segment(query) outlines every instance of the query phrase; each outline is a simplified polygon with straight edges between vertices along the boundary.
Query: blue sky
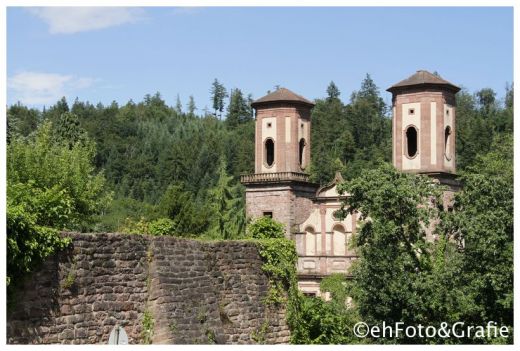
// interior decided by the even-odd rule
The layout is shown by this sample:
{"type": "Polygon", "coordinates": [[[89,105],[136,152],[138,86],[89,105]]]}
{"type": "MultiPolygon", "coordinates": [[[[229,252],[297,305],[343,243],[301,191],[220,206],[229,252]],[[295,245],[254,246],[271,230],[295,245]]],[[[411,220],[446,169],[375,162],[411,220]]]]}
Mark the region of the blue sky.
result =
{"type": "Polygon", "coordinates": [[[384,89],[421,69],[439,72],[444,78],[473,92],[490,86],[503,98],[506,84],[513,82],[513,8],[448,8],[444,7],[422,8],[315,8],[88,8],[78,9],[9,7],[7,13],[7,104],[20,102],[36,107],[49,106],[62,96],[107,104],[114,100],[122,104],[130,100],[141,101],[144,95],[159,91],[168,104],[174,105],[178,93],[184,106],[192,94],[200,111],[206,106],[211,110],[210,93],[211,82],[216,78],[228,88],[238,88],[258,99],[277,84],[286,87],[310,99],[323,98],[328,84],[332,79],[342,92],[342,99],[347,102],[352,91],[358,89],[364,76],[369,73],[380,88],[385,102],[390,102],[390,95],[384,89]]]}

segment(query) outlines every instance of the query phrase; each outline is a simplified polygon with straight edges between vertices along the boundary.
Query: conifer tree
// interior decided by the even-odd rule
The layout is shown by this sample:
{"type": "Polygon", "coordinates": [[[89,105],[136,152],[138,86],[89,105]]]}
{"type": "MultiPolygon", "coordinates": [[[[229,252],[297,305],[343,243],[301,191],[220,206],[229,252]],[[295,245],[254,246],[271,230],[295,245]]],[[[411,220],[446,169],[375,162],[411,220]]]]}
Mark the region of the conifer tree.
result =
{"type": "Polygon", "coordinates": [[[331,81],[327,89],[328,100],[329,99],[338,99],[340,95],[340,92],[338,88],[333,81],[331,81]]]}
{"type": "Polygon", "coordinates": [[[252,119],[252,111],[248,102],[244,99],[243,94],[241,90],[237,88],[232,90],[230,94],[230,101],[228,107],[228,111],[226,119],[226,123],[230,128],[234,128],[241,124],[246,123],[252,119]]]}
{"type": "Polygon", "coordinates": [[[226,90],[223,84],[222,84],[216,79],[215,79],[212,85],[211,94],[212,98],[213,108],[215,112],[215,116],[217,116],[217,111],[219,114],[219,118],[223,117],[222,116],[222,113],[224,109],[224,100],[228,95],[226,90]]]}
{"type": "Polygon", "coordinates": [[[180,99],[179,94],[178,95],[177,93],[176,100],[175,110],[178,115],[181,115],[182,113],[182,104],[180,99]]]}
{"type": "Polygon", "coordinates": [[[219,177],[216,186],[209,191],[209,196],[213,209],[214,224],[211,230],[211,235],[222,239],[233,239],[239,237],[245,229],[245,217],[239,203],[242,197],[238,190],[238,186],[232,186],[233,177],[228,175],[226,168],[227,168],[225,160],[221,158],[218,170],[219,177]]]}
{"type": "Polygon", "coordinates": [[[194,99],[192,95],[189,96],[188,109],[188,113],[191,117],[195,116],[195,110],[197,109],[195,103],[194,99]]]}

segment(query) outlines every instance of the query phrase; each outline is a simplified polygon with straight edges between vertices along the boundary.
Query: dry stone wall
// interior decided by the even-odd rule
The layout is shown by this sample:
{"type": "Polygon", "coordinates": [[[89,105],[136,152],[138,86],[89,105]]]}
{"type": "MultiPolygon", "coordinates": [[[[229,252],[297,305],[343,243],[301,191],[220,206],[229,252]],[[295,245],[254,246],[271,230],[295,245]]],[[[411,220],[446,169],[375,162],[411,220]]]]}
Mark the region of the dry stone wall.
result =
{"type": "Polygon", "coordinates": [[[268,280],[261,268],[262,260],[254,243],[241,241],[205,242],[167,237],[152,237],[136,235],[63,233],[73,239],[71,247],[49,259],[25,281],[16,298],[16,304],[9,308],[7,316],[7,342],[13,344],[47,344],[52,343],[75,344],[106,344],[114,325],[122,325],[129,337],[129,344],[143,343],[143,322],[146,315],[152,317],[151,342],[155,344],[210,344],[286,343],[290,340],[283,307],[275,308],[264,303],[268,290],[268,280]]]}

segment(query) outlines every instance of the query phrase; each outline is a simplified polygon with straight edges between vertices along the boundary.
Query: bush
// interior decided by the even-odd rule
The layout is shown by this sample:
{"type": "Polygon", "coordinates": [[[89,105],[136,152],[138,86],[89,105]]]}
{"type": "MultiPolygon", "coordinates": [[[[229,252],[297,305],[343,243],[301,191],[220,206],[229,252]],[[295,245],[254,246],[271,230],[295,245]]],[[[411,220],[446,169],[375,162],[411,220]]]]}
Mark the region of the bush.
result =
{"type": "Polygon", "coordinates": [[[158,236],[163,235],[173,235],[175,231],[175,222],[172,220],[168,218],[159,218],[149,224],[148,229],[149,233],[152,235],[158,236]]]}
{"type": "Polygon", "coordinates": [[[43,123],[34,134],[28,137],[14,137],[7,147],[7,284],[11,293],[13,287],[22,277],[55,251],[63,249],[70,240],[60,237],[58,230],[83,230],[89,227],[95,214],[101,212],[112,196],[105,191],[105,179],[101,173],[96,173],[93,162],[94,154],[94,144],[88,140],[78,143],[67,144],[53,140],[51,123],[43,123]]]}
{"type": "Polygon", "coordinates": [[[285,230],[283,224],[276,221],[269,217],[262,217],[251,223],[248,227],[248,236],[255,239],[265,239],[284,238],[285,230]]]}

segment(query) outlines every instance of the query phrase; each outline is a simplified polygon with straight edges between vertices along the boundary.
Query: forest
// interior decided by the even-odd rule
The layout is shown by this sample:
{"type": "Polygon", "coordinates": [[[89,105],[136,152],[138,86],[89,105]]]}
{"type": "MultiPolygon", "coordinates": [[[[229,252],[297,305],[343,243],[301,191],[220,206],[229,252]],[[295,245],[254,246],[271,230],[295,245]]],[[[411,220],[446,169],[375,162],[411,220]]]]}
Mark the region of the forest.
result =
{"type": "MultiPolygon", "coordinates": [[[[346,98],[332,81],[312,111],[311,157],[310,176],[315,183],[327,184],[339,170],[346,181],[342,189],[352,194],[348,205],[376,219],[372,224],[363,226],[355,244],[360,247],[360,263],[354,267],[353,280],[343,285],[344,277],[333,277],[323,282],[334,295],[332,303],[303,298],[298,308],[302,330],[294,333],[296,343],[347,343],[356,341],[340,329],[360,316],[370,322],[399,320],[438,323],[447,315],[451,321],[462,319],[477,323],[490,319],[512,328],[513,158],[513,86],[506,85],[503,99],[498,99],[496,91],[486,88],[473,92],[463,89],[457,95],[457,132],[456,136],[457,170],[466,189],[457,197],[454,212],[437,211],[435,215],[441,218],[439,242],[418,260],[386,233],[397,233],[405,227],[408,238],[418,247],[422,245],[420,224],[427,214],[416,210],[424,199],[439,196],[419,177],[398,174],[391,166],[391,108],[384,101],[377,85],[368,74],[357,89],[346,98]],[[402,205],[400,194],[411,194],[415,202],[404,201],[404,215],[381,210],[402,205]],[[355,312],[339,303],[347,294],[357,302],[355,312]],[[449,238],[465,239],[467,249],[460,253],[449,238]],[[419,299],[413,291],[421,291],[420,297],[431,296],[429,302],[419,299]],[[401,275],[386,273],[397,267],[401,275]],[[378,286],[371,285],[374,277],[379,277],[378,286]],[[397,303],[404,295],[409,304],[397,303]],[[453,286],[449,292],[442,286],[453,286]]],[[[178,97],[175,106],[168,106],[159,92],[144,96],[142,101],[106,105],[62,98],[53,105],[40,110],[17,103],[7,108],[7,283],[8,289],[52,252],[69,244],[57,234],[62,230],[89,232],[122,232],[132,234],[171,235],[208,240],[240,239],[246,237],[250,220],[245,216],[244,188],[239,181],[240,174],[254,171],[254,112],[250,105],[254,97],[236,88],[227,90],[216,78],[210,86],[213,111],[201,111],[191,96],[185,106],[178,97]]]]}

